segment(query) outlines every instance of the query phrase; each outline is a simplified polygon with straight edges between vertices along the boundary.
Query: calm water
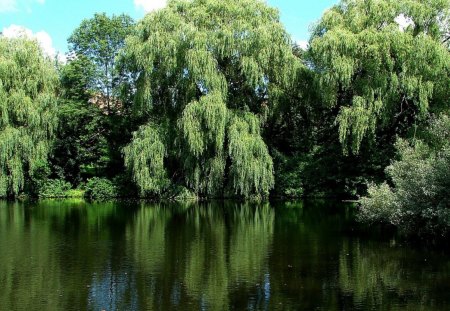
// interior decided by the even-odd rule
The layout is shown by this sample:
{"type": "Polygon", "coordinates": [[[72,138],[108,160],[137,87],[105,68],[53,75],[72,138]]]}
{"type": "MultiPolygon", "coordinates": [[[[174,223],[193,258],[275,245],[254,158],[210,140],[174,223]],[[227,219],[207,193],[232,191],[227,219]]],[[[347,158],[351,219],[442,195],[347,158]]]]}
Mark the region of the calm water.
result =
{"type": "Polygon", "coordinates": [[[252,205],[225,203],[164,205],[133,203],[88,204],[80,202],[63,201],[32,204],[0,202],[0,310],[272,310],[450,310],[450,257],[444,253],[413,249],[401,245],[392,238],[380,238],[352,234],[352,207],[324,203],[268,204],[252,205]]]}

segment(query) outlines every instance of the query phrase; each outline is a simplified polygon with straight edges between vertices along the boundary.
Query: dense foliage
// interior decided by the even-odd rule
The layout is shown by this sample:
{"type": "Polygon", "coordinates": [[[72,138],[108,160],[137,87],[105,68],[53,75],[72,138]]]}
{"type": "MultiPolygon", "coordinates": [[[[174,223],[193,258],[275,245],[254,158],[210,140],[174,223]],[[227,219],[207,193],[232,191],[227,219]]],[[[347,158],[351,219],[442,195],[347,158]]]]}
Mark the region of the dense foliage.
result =
{"type": "Polygon", "coordinates": [[[87,181],[85,187],[85,191],[84,196],[89,199],[94,200],[105,200],[119,197],[117,188],[112,181],[104,178],[93,177],[87,181]]]}
{"type": "Polygon", "coordinates": [[[370,223],[385,223],[397,226],[407,234],[430,235],[447,235],[450,231],[450,118],[445,115],[433,121],[423,140],[418,139],[410,143],[400,139],[397,144],[399,159],[395,161],[386,169],[391,185],[384,183],[380,185],[370,185],[368,192],[368,196],[361,199],[361,212],[359,216],[362,221],[370,223]]]}
{"type": "Polygon", "coordinates": [[[38,189],[39,197],[42,198],[64,198],[68,196],[68,191],[72,188],[71,184],[63,180],[59,179],[46,179],[48,180],[43,181],[39,188],[38,189]]]}
{"type": "Polygon", "coordinates": [[[127,72],[121,71],[116,64],[116,57],[121,48],[123,48],[126,36],[130,34],[133,28],[134,22],[129,16],[122,14],[123,15],[109,17],[104,13],[101,14],[95,14],[93,18],[83,20],[68,39],[69,46],[69,50],[76,55],[76,60],[74,64],[80,64],[82,68],[75,73],[81,76],[74,81],[83,81],[82,86],[96,95],[100,95],[104,101],[104,108],[108,114],[115,112],[121,108],[118,104],[118,97],[121,91],[121,86],[130,78],[127,72]]]}
{"type": "Polygon", "coordinates": [[[310,53],[316,69],[324,103],[339,108],[339,113],[336,120],[339,126],[339,138],[344,147],[350,146],[353,151],[358,152],[365,136],[377,136],[379,129],[390,130],[392,134],[402,126],[407,127],[418,118],[424,118],[430,110],[436,110],[448,107],[450,77],[448,71],[450,64],[449,51],[442,43],[442,34],[440,26],[444,18],[448,18],[449,6],[448,1],[363,1],[345,0],[326,12],[313,31],[310,53]],[[408,25],[399,25],[399,19],[403,17],[408,25]]]}
{"type": "Polygon", "coordinates": [[[127,128],[131,122],[127,119],[126,110],[127,102],[121,98],[125,86],[129,86],[127,82],[131,76],[116,63],[116,58],[124,44],[126,36],[132,32],[134,21],[126,15],[108,17],[104,14],[95,14],[93,18],[83,20],[80,26],[75,29],[69,40],[69,46],[71,53],[71,58],[68,63],[60,68],[61,90],[61,101],[59,111],[60,128],[57,133],[51,160],[54,177],[63,178],[77,186],[92,177],[105,176],[112,177],[122,170],[121,147],[128,141],[127,128]]]}
{"type": "Polygon", "coordinates": [[[50,160],[55,177],[64,178],[76,186],[86,179],[95,176],[104,175],[110,159],[107,136],[108,128],[106,117],[98,107],[82,100],[61,100],[58,112],[60,124],[53,146],[53,151],[50,160]]]}
{"type": "Polygon", "coordinates": [[[57,125],[57,105],[56,94],[58,82],[58,76],[50,60],[44,57],[37,42],[24,39],[9,39],[0,37],[0,197],[17,195],[26,186],[36,169],[46,162],[51,146],[51,140],[54,136],[57,125]]]}

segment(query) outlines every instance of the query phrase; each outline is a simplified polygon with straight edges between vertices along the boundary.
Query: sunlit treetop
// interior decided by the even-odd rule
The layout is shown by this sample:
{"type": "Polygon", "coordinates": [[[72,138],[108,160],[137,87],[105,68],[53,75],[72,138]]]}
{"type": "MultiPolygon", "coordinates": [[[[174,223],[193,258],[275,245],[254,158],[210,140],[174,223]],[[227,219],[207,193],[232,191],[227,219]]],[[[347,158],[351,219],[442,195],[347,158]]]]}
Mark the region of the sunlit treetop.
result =
{"type": "Polygon", "coordinates": [[[257,0],[245,0],[223,1],[208,0],[186,1],[170,1],[166,9],[147,15],[138,26],[137,33],[128,40],[127,53],[134,58],[135,65],[142,73],[140,81],[141,85],[139,96],[147,103],[151,102],[157,105],[171,104],[163,101],[170,100],[178,107],[183,107],[192,100],[213,91],[217,92],[227,101],[230,108],[249,108],[256,113],[262,111],[261,103],[270,93],[270,87],[289,83],[297,63],[293,57],[290,39],[279,19],[278,11],[257,0]]]}
{"type": "Polygon", "coordinates": [[[126,35],[129,35],[134,28],[134,22],[132,18],[124,14],[110,17],[103,13],[97,13],[92,18],[83,20],[68,39],[69,46],[69,50],[77,55],[77,59],[71,62],[65,72],[66,78],[75,77],[78,73],[81,77],[72,81],[83,81],[88,90],[92,92],[101,93],[106,101],[108,114],[118,108],[113,105],[118,101],[114,100],[121,95],[121,85],[130,79],[128,73],[120,71],[116,63],[117,53],[124,47],[126,35]],[[75,68],[76,72],[70,74],[71,68],[75,68]]]}
{"type": "Polygon", "coordinates": [[[328,105],[341,107],[338,119],[340,139],[345,146],[357,153],[364,138],[368,136],[374,136],[377,129],[397,126],[403,122],[411,122],[415,119],[423,117],[431,110],[437,110],[449,104],[449,73],[450,59],[447,40],[448,40],[449,2],[444,0],[420,1],[362,0],[346,0],[327,11],[313,30],[310,53],[319,76],[323,96],[328,105]]]}

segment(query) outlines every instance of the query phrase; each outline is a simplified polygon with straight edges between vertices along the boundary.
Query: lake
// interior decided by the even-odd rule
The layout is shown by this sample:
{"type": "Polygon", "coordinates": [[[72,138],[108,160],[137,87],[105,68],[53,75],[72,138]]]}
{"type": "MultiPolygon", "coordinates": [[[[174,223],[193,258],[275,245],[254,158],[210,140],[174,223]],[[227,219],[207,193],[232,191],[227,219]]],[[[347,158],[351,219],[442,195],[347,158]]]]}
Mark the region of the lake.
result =
{"type": "Polygon", "coordinates": [[[168,204],[118,202],[114,203],[90,203],[69,200],[32,203],[0,202],[0,310],[450,310],[450,256],[446,252],[408,246],[388,234],[361,234],[354,231],[355,207],[330,201],[262,204],[248,204],[231,202],[168,204]]]}

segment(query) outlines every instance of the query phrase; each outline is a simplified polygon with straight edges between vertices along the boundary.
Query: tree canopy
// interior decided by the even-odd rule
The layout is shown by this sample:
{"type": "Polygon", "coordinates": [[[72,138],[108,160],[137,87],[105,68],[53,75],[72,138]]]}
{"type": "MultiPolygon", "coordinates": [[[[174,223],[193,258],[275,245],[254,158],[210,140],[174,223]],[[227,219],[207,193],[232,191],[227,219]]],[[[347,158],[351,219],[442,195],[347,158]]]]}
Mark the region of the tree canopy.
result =
{"type": "MultiPolygon", "coordinates": [[[[119,97],[121,91],[120,86],[130,78],[126,72],[120,71],[116,61],[117,56],[120,50],[124,45],[126,36],[130,34],[134,26],[134,22],[132,18],[124,14],[117,16],[108,17],[105,13],[96,13],[93,18],[83,20],[78,28],[76,28],[68,40],[69,46],[69,50],[75,54],[77,59],[70,66],[78,65],[77,73],[84,74],[77,79],[92,92],[97,92],[103,95],[106,101],[106,108],[108,112],[112,112],[115,98],[119,97]]],[[[70,72],[66,72],[66,76],[70,78],[70,72]]]]}
{"type": "Polygon", "coordinates": [[[47,157],[57,125],[56,119],[58,75],[51,61],[44,56],[37,42],[24,39],[9,39],[0,37],[0,196],[17,195],[24,187],[28,178],[32,175],[35,170],[46,163],[47,157]]]}
{"type": "MultiPolygon", "coordinates": [[[[168,8],[148,14],[138,25],[135,34],[127,39],[125,57],[131,67],[138,72],[135,112],[149,122],[135,134],[135,138],[125,150],[125,159],[133,173],[134,178],[142,190],[147,190],[146,177],[150,172],[159,172],[149,177],[175,176],[184,175],[185,185],[199,194],[222,195],[226,192],[239,195],[267,195],[274,183],[272,159],[260,132],[267,117],[279,102],[280,95],[290,86],[292,75],[302,66],[293,53],[290,39],[279,19],[278,11],[257,0],[237,0],[224,2],[215,0],[195,0],[191,1],[169,1],[168,8]],[[141,144],[145,141],[152,141],[151,153],[141,144]],[[167,129],[157,133],[153,127],[161,127],[167,129]]],[[[151,190],[156,185],[165,185],[161,182],[152,183],[151,190]]]]}
{"type": "Polygon", "coordinates": [[[128,15],[111,16],[101,13],[82,21],[69,38],[70,56],[66,65],[60,67],[61,93],[61,103],[58,111],[60,123],[52,154],[52,177],[62,178],[76,186],[81,185],[91,177],[112,177],[123,170],[120,148],[129,141],[132,121],[127,118],[127,113],[129,109],[128,87],[132,90],[132,84],[128,83],[132,78],[132,74],[123,70],[116,58],[125,44],[125,38],[134,29],[134,21],[128,15]]]}
{"type": "Polygon", "coordinates": [[[323,102],[340,109],[336,121],[339,126],[339,136],[344,148],[358,152],[364,138],[368,136],[374,137],[377,130],[389,128],[394,133],[403,125],[409,126],[417,119],[424,118],[428,112],[448,106],[450,57],[448,48],[444,43],[448,30],[449,2],[444,0],[423,1],[361,0],[344,0],[324,13],[323,17],[314,28],[311,43],[310,53],[323,95],[323,102]]]}

